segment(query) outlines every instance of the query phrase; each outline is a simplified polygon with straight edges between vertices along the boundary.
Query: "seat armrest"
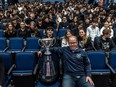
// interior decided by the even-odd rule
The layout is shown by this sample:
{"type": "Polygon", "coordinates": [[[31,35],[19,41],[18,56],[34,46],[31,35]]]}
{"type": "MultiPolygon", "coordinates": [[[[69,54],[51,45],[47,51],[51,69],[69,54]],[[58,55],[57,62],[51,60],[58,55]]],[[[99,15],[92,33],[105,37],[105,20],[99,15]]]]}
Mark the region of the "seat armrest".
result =
{"type": "Polygon", "coordinates": [[[33,74],[36,75],[38,67],[38,64],[36,64],[34,69],[33,74]]]}
{"type": "Polygon", "coordinates": [[[3,51],[4,52],[10,47],[6,47],[3,51]]]}
{"type": "Polygon", "coordinates": [[[107,66],[113,74],[116,74],[115,70],[107,63],[106,64],[107,66]]]}
{"type": "Polygon", "coordinates": [[[12,74],[11,73],[16,66],[14,63],[9,70],[7,74],[10,75],[8,74],[12,74]]]}
{"type": "Polygon", "coordinates": [[[24,40],[24,46],[22,50],[22,52],[24,52],[27,46],[27,42],[28,41],[24,40]]]}
{"type": "Polygon", "coordinates": [[[91,72],[92,75],[109,75],[111,73],[109,72],[91,72]]]}
{"type": "Polygon", "coordinates": [[[24,52],[24,51],[26,48],[26,47],[25,45],[21,51],[24,52]]]}

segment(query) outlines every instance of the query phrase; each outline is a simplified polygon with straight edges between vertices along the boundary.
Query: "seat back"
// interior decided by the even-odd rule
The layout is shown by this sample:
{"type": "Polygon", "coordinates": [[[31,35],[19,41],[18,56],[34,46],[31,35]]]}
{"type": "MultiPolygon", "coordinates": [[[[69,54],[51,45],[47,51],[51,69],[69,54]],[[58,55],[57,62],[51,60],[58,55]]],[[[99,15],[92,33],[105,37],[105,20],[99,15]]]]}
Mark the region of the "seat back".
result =
{"type": "Polygon", "coordinates": [[[3,37],[4,35],[2,28],[0,31],[0,37],[3,37]]]}
{"type": "Polygon", "coordinates": [[[14,69],[12,75],[13,73],[13,77],[14,85],[17,87],[34,87],[35,80],[34,76],[35,78],[34,74],[35,76],[34,72],[35,68],[35,57],[34,53],[30,52],[18,52],[17,54],[16,52],[15,58],[15,62],[16,68],[14,69]]]}
{"type": "MultiPolygon", "coordinates": [[[[110,66],[115,70],[116,73],[116,52],[111,52],[109,56],[109,62],[110,66]]],[[[114,74],[112,78],[114,79],[112,79],[112,83],[111,87],[115,87],[116,85],[116,75],[114,74]]]]}
{"type": "Polygon", "coordinates": [[[2,51],[7,47],[7,43],[6,38],[2,37],[4,38],[0,38],[0,50],[2,50],[2,51]]]}
{"type": "Polygon", "coordinates": [[[53,31],[53,37],[56,37],[57,36],[57,32],[55,28],[53,31]]]}
{"type": "Polygon", "coordinates": [[[5,70],[6,74],[11,67],[12,65],[12,57],[10,53],[2,52],[0,52],[0,56],[2,57],[5,70]]]}
{"type": "Polygon", "coordinates": [[[110,70],[106,68],[106,63],[105,52],[88,52],[88,56],[91,62],[92,72],[91,71],[92,75],[92,78],[94,83],[96,87],[107,87],[107,85],[109,81],[110,70]]]}
{"type": "Polygon", "coordinates": [[[12,72],[11,68],[13,64],[13,62],[12,62],[12,55],[10,53],[6,53],[6,52],[0,52],[0,55],[2,57],[4,68],[5,69],[5,81],[3,85],[3,87],[7,87],[10,82],[10,80],[11,80],[12,76],[10,74],[12,72]],[[11,70],[11,71],[10,70],[11,70]],[[10,72],[9,71],[10,71],[10,72]]]}
{"type": "Polygon", "coordinates": [[[44,29],[39,29],[40,35],[40,37],[43,37],[44,35],[44,29]]]}
{"type": "Polygon", "coordinates": [[[16,53],[15,59],[16,63],[16,70],[33,70],[35,65],[35,57],[34,53],[28,52],[18,52],[20,53],[16,53]]]}
{"type": "Polygon", "coordinates": [[[24,45],[24,41],[23,38],[19,38],[15,37],[17,38],[10,38],[9,41],[9,49],[14,49],[18,50],[19,48],[19,50],[23,49],[24,45]]]}
{"type": "Polygon", "coordinates": [[[103,52],[89,52],[87,53],[90,60],[92,69],[105,69],[106,65],[106,64],[105,60],[106,61],[105,57],[105,53],[103,52]]]}
{"type": "Polygon", "coordinates": [[[61,37],[65,36],[65,35],[67,31],[67,29],[59,29],[58,36],[61,37]]]}
{"type": "Polygon", "coordinates": [[[110,64],[112,68],[116,69],[116,52],[111,52],[110,55],[109,60],[109,64],[110,64]]]}
{"type": "Polygon", "coordinates": [[[26,47],[27,51],[29,49],[38,49],[39,51],[40,47],[38,42],[39,38],[35,37],[31,37],[33,38],[27,38],[26,41],[26,47]]]}

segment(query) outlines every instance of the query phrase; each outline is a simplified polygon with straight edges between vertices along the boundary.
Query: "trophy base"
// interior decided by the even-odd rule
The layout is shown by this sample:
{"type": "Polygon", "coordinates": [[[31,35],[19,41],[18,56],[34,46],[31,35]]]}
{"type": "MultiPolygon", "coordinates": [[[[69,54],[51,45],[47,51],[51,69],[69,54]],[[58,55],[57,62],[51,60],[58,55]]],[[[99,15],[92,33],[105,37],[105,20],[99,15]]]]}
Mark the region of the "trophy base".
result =
{"type": "Polygon", "coordinates": [[[55,76],[50,77],[52,76],[46,76],[48,77],[43,76],[39,76],[39,81],[44,85],[52,85],[58,81],[58,75],[53,75],[55,76]]]}

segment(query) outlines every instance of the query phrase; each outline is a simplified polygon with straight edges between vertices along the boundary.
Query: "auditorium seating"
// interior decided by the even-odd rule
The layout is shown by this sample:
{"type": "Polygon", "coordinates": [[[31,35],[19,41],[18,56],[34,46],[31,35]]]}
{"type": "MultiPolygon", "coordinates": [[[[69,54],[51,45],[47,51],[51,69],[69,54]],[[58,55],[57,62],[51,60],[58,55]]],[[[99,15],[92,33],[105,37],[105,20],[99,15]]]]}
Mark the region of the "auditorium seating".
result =
{"type": "Polygon", "coordinates": [[[43,37],[44,35],[44,30],[43,29],[39,29],[40,37],[43,37]]]}
{"type": "Polygon", "coordinates": [[[12,55],[9,53],[4,52],[0,52],[1,57],[2,57],[5,70],[5,84],[4,82],[3,87],[7,87],[10,82],[12,78],[11,74],[13,69],[14,65],[12,61],[12,55]]]}
{"type": "Polygon", "coordinates": [[[111,73],[110,70],[107,65],[106,60],[106,56],[105,52],[88,52],[87,54],[89,58],[91,63],[92,70],[91,74],[92,72],[92,78],[95,84],[95,87],[107,87],[107,86],[109,83],[109,77],[111,73]]]}
{"type": "Polygon", "coordinates": [[[1,37],[0,40],[0,52],[5,52],[6,51],[8,47],[7,46],[7,39],[3,37],[1,37]]]}
{"type": "Polygon", "coordinates": [[[26,45],[25,50],[27,52],[38,52],[40,49],[41,48],[39,44],[39,38],[35,37],[31,38],[30,36],[30,38],[26,38],[25,42],[26,40],[26,44],[24,45],[26,45]]]}
{"type": "MultiPolygon", "coordinates": [[[[7,39],[3,37],[1,37],[0,40],[0,45],[1,45],[0,49],[3,50],[3,51],[0,51],[0,56],[1,54],[3,58],[7,58],[3,60],[7,62],[5,62],[5,69],[7,73],[8,71],[9,69],[13,65],[11,60],[12,56],[11,57],[12,51],[15,52],[15,63],[16,67],[14,67],[15,69],[13,71],[13,78],[10,76],[6,77],[5,85],[6,85],[11,82],[10,81],[10,80],[13,79],[15,85],[19,85],[19,80],[23,79],[22,81],[24,81],[25,82],[27,78],[32,80],[30,80],[31,85],[34,85],[35,80],[32,76],[36,73],[32,73],[34,72],[34,68],[37,67],[36,62],[35,54],[34,53],[39,51],[40,47],[40,45],[38,43],[39,38],[35,37],[31,37],[25,38],[25,40],[22,38],[9,38],[9,43],[8,43],[7,44],[7,39]],[[2,52],[6,49],[7,45],[8,44],[9,44],[9,48],[6,52],[2,52]],[[33,70],[29,70],[25,68],[29,68],[29,67],[33,68],[33,70]],[[26,44],[24,44],[24,41],[26,41],[26,44]],[[14,49],[16,49],[16,53],[15,51],[14,49]],[[22,51],[23,48],[23,53],[22,51]],[[18,80],[18,84],[17,82],[18,80]],[[19,49],[20,48],[22,49],[19,49]]],[[[106,57],[106,53],[104,52],[87,52],[87,54],[91,62],[92,70],[92,79],[93,79],[96,86],[97,87],[104,87],[108,85],[109,83],[110,76],[112,75],[112,70],[107,66],[106,57]],[[104,82],[104,83],[102,82],[103,80],[104,82]]],[[[111,52],[109,58],[109,64],[115,71],[116,72],[116,62],[115,64],[116,58],[116,52],[111,52]]],[[[115,74],[115,73],[113,73],[114,75],[112,87],[114,87],[115,83],[115,79],[116,79],[115,74]]],[[[59,87],[59,84],[55,83],[57,84],[55,84],[51,86],[45,86],[48,87],[59,87]]],[[[45,87],[44,85],[39,82],[38,81],[37,86],[44,87],[45,87]]],[[[10,73],[12,70],[9,71],[10,73]]],[[[61,37],[63,35],[62,33],[61,37]]],[[[20,82],[22,83],[24,82],[20,82]]],[[[3,87],[5,87],[4,85],[3,87]]],[[[64,31],[65,33],[65,30],[64,31]]]]}
{"type": "Polygon", "coordinates": [[[110,66],[115,70],[116,73],[116,52],[111,52],[109,56],[109,62],[110,66]]]}
{"type": "Polygon", "coordinates": [[[37,78],[35,78],[37,71],[38,65],[36,60],[35,53],[27,52],[18,52],[20,53],[16,53],[15,58],[15,64],[16,68],[15,66],[14,69],[12,72],[13,77],[13,81],[16,87],[34,87],[35,83],[35,79],[37,78]]]}
{"type": "Polygon", "coordinates": [[[55,84],[48,86],[44,85],[39,82],[38,82],[36,87],[60,87],[60,85],[57,81],[55,84]]]}
{"type": "Polygon", "coordinates": [[[13,38],[10,38],[8,42],[8,47],[7,52],[11,52],[12,53],[16,52],[20,52],[24,51],[25,47],[24,49],[24,42],[23,38],[17,37],[13,38]]]}
{"type": "Polygon", "coordinates": [[[116,85],[116,52],[111,52],[109,56],[109,64],[113,70],[113,74],[111,78],[112,82],[111,87],[115,87],[116,85]]]}
{"type": "Polygon", "coordinates": [[[0,37],[3,37],[4,35],[4,33],[2,29],[0,29],[0,37]]]}
{"type": "Polygon", "coordinates": [[[67,30],[65,29],[59,29],[59,31],[58,36],[61,37],[65,36],[67,30]]]}

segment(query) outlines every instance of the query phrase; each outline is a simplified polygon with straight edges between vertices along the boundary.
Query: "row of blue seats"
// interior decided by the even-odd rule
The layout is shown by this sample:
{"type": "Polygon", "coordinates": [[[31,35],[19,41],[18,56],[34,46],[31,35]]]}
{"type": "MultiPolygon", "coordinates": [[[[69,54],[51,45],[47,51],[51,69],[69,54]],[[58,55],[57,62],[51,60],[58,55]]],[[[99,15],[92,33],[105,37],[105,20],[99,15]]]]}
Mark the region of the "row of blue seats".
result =
{"type": "Polygon", "coordinates": [[[15,37],[17,38],[10,38],[8,39],[4,38],[0,38],[0,52],[21,52],[26,51],[30,52],[31,51],[32,52],[36,52],[40,50],[39,40],[40,39],[36,37],[30,38],[32,37],[24,39],[23,38],[19,38],[15,37]]]}
{"type": "MultiPolygon", "coordinates": [[[[4,84],[5,86],[2,87],[8,87],[6,86],[8,84],[9,81],[7,81],[7,80],[11,80],[11,79],[9,79],[9,77],[12,78],[12,75],[14,76],[21,76],[22,77],[22,76],[30,76],[30,75],[36,75],[37,73],[36,73],[37,72],[37,68],[38,68],[38,63],[36,59],[37,59],[37,56],[35,55],[35,53],[32,53],[32,52],[20,52],[15,54],[15,63],[14,64],[12,63],[12,56],[11,53],[7,53],[7,52],[2,52],[0,54],[2,56],[3,59],[4,65],[5,66],[5,70],[7,74],[6,74],[6,83],[4,84]],[[10,73],[12,73],[10,74],[10,73]],[[13,74],[11,75],[11,74],[13,74]]],[[[91,63],[91,67],[92,67],[92,75],[100,75],[100,76],[103,76],[103,75],[111,75],[113,73],[113,74],[116,74],[116,63],[115,62],[116,61],[116,52],[112,52],[109,54],[109,58],[106,57],[106,53],[105,52],[87,52],[87,54],[89,58],[91,63]],[[108,59],[108,62],[107,62],[107,59],[108,59]]],[[[44,87],[44,86],[40,86],[40,87],[44,87]]],[[[48,87],[52,87],[52,86],[48,86],[48,87]]],[[[59,86],[55,86],[55,87],[59,87],[59,86]]],[[[46,85],[45,87],[47,87],[46,85]]],[[[21,84],[21,83],[18,83],[21,84]]],[[[41,84],[39,83],[39,84],[41,84]]],[[[102,82],[102,81],[101,81],[102,82]]],[[[53,86],[54,87],[54,86],[53,86]]],[[[97,86],[96,87],[97,87],[97,86]]],[[[106,86],[105,86],[106,87],[106,86]]]]}

